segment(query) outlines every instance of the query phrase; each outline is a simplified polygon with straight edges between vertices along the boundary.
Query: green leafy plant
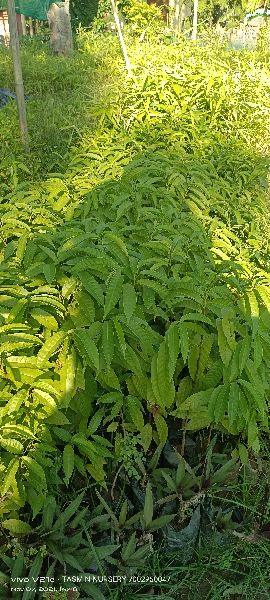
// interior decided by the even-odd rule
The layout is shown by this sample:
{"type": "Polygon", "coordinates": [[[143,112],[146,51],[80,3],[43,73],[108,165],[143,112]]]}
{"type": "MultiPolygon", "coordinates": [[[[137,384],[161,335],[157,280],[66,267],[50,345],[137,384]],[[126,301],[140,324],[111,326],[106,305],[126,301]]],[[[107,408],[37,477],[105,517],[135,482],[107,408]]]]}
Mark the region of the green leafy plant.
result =
{"type": "MultiPolygon", "coordinates": [[[[15,557],[16,572],[36,577],[48,568],[57,575],[64,567],[70,574],[83,572],[93,564],[99,571],[131,573],[143,568],[146,557],[160,543],[180,544],[188,533],[193,554],[204,512],[217,534],[236,526],[229,495],[236,485],[239,506],[247,506],[246,478],[240,495],[241,473],[251,473],[260,453],[265,453],[268,437],[270,322],[268,183],[269,80],[264,51],[241,55],[210,44],[202,48],[181,40],[170,44],[154,39],[130,42],[135,77],[121,85],[123,74],[102,103],[91,97],[86,130],[78,131],[77,144],[64,158],[66,168],[39,181],[31,181],[31,171],[18,154],[13,162],[8,151],[15,120],[5,131],[0,212],[0,416],[1,568],[4,585],[8,585],[15,557]],[[178,447],[172,463],[165,463],[168,441],[178,447]],[[193,442],[193,457],[187,455],[193,442]]],[[[54,80],[54,95],[78,88],[74,110],[84,88],[79,72],[87,63],[104,82],[104,70],[113,57],[114,74],[122,72],[115,38],[79,31],[78,48],[71,63],[61,62],[54,80]]],[[[32,66],[40,65],[40,94],[56,64],[50,56],[43,61],[34,53],[25,76],[34,91],[32,66]]],[[[86,595],[97,594],[96,588],[86,589],[86,595]]],[[[254,540],[255,524],[248,520],[254,540]]]]}

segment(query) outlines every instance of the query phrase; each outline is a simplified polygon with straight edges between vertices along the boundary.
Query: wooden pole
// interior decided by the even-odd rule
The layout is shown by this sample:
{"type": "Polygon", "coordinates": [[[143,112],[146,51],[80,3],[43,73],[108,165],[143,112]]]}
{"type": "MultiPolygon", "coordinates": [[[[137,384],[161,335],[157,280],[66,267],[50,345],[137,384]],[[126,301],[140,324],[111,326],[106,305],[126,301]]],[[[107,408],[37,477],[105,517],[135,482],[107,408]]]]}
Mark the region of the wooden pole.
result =
{"type": "Polygon", "coordinates": [[[22,142],[26,152],[29,152],[29,143],[25,103],[24,88],[21,64],[19,43],[15,5],[14,0],[7,0],[7,6],[10,35],[10,43],[12,52],[14,73],[16,95],[22,142]]]}
{"type": "Polygon", "coordinates": [[[118,33],[120,42],[125,60],[126,66],[128,73],[129,76],[132,76],[132,71],[130,62],[128,54],[122,31],[116,4],[115,0],[111,0],[112,10],[113,8],[113,13],[118,33]]]}
{"type": "Polygon", "coordinates": [[[192,34],[191,39],[195,41],[197,38],[198,17],[198,0],[194,0],[194,4],[193,21],[192,34]]]}
{"type": "Polygon", "coordinates": [[[32,37],[34,36],[33,21],[32,17],[29,17],[29,28],[30,36],[32,37]]]}
{"type": "Polygon", "coordinates": [[[27,33],[26,28],[26,24],[25,17],[22,13],[21,15],[21,19],[22,31],[22,35],[25,36],[26,36],[27,33]]]}

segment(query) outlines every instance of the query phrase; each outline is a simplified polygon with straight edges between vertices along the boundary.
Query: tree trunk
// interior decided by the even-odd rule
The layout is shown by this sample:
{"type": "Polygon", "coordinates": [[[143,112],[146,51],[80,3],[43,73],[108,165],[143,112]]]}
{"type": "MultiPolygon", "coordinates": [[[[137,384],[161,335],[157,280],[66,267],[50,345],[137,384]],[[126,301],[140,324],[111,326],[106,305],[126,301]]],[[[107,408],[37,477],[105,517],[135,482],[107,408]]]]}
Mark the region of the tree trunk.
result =
{"type": "Polygon", "coordinates": [[[193,10],[194,8],[193,15],[193,24],[191,40],[196,40],[197,38],[198,17],[198,0],[194,0],[193,10]]]}
{"type": "Polygon", "coordinates": [[[48,12],[48,18],[50,30],[50,43],[53,50],[56,54],[67,55],[71,53],[73,49],[73,45],[71,23],[69,9],[69,0],[64,0],[66,2],[52,3],[48,12]]]}

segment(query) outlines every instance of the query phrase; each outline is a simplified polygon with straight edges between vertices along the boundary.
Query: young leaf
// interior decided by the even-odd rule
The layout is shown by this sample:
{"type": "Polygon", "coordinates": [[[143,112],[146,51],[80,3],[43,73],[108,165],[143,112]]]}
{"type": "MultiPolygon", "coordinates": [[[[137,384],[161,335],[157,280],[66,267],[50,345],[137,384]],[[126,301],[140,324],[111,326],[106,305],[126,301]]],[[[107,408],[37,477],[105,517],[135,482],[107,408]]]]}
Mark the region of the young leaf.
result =
{"type": "Polygon", "coordinates": [[[95,299],[99,306],[103,306],[104,304],[104,296],[103,292],[102,287],[92,275],[85,271],[82,271],[78,274],[83,286],[90,295],[95,299]]]}
{"type": "Polygon", "coordinates": [[[72,475],[74,468],[74,450],[72,445],[68,444],[67,444],[64,449],[63,454],[63,468],[66,479],[66,483],[68,483],[72,475]]]}
{"type": "Polygon", "coordinates": [[[186,463],[182,456],[179,456],[179,463],[177,469],[175,479],[177,489],[181,484],[184,478],[186,469],[186,463]]]}
{"type": "Polygon", "coordinates": [[[131,284],[127,283],[123,285],[123,303],[124,313],[128,322],[129,322],[135,311],[137,302],[137,296],[134,288],[131,284]]]}
{"type": "Polygon", "coordinates": [[[2,522],[2,526],[10,531],[10,533],[18,535],[20,534],[24,535],[28,534],[32,532],[32,528],[29,524],[18,519],[8,519],[3,521],[2,522]]]}
{"type": "Polygon", "coordinates": [[[99,355],[98,350],[95,343],[91,338],[90,333],[86,330],[78,330],[80,331],[75,331],[74,336],[74,340],[77,347],[81,355],[87,360],[88,364],[93,365],[98,372],[99,370],[99,355]]]}
{"type": "Polygon", "coordinates": [[[57,350],[63,342],[67,335],[67,333],[63,331],[59,331],[53,335],[47,340],[39,351],[37,355],[37,367],[42,368],[57,350]]]}
{"type": "Polygon", "coordinates": [[[119,517],[119,526],[123,526],[125,524],[127,516],[128,508],[128,504],[127,500],[125,500],[121,508],[121,509],[119,517]]]}
{"type": "Polygon", "coordinates": [[[58,323],[56,319],[46,311],[41,309],[33,309],[31,313],[31,316],[40,324],[46,328],[52,331],[57,331],[58,329],[58,323]]]}
{"type": "Polygon", "coordinates": [[[149,531],[156,531],[156,530],[164,528],[167,525],[177,516],[176,514],[172,514],[170,515],[165,515],[161,516],[156,519],[153,520],[148,528],[149,531]]]}
{"type": "Polygon", "coordinates": [[[119,299],[122,291],[123,277],[120,272],[116,272],[111,278],[108,285],[105,299],[104,312],[104,320],[111,311],[115,306],[119,299]]]}
{"type": "Polygon", "coordinates": [[[169,407],[173,403],[175,395],[175,390],[171,379],[169,373],[168,367],[169,357],[169,353],[168,348],[164,340],[159,349],[157,357],[157,381],[159,397],[160,402],[162,407],[169,407]]]}
{"type": "Polygon", "coordinates": [[[189,338],[187,329],[184,324],[180,324],[179,328],[180,342],[181,352],[184,362],[185,364],[186,362],[188,357],[189,351],[189,338]]]}
{"type": "Polygon", "coordinates": [[[120,348],[121,351],[124,357],[125,357],[126,351],[126,344],[124,335],[123,330],[121,325],[117,319],[113,319],[113,321],[120,348]]]}
{"type": "Polygon", "coordinates": [[[251,344],[250,343],[250,338],[247,334],[240,343],[239,362],[239,374],[241,375],[242,372],[245,367],[248,358],[250,353],[250,348],[251,344]]]}
{"type": "Polygon", "coordinates": [[[13,484],[15,477],[20,465],[20,463],[18,459],[13,459],[9,462],[4,480],[1,486],[1,495],[4,496],[13,484]]]}
{"type": "Polygon", "coordinates": [[[102,407],[101,409],[97,410],[90,421],[90,422],[87,429],[87,433],[88,435],[92,435],[95,433],[99,426],[102,420],[104,415],[104,411],[102,407]]]}
{"type": "Polygon", "coordinates": [[[141,433],[141,440],[144,451],[145,452],[147,452],[151,444],[152,440],[152,428],[149,422],[142,428],[141,433]]]}
{"type": "Polygon", "coordinates": [[[197,372],[199,356],[200,356],[200,350],[201,336],[197,335],[196,335],[191,346],[188,357],[188,367],[191,379],[195,380],[197,372]]]}
{"type": "Polygon", "coordinates": [[[17,440],[9,438],[8,439],[6,438],[0,437],[0,446],[12,454],[20,454],[24,451],[24,447],[22,443],[17,440]]]}
{"type": "Polygon", "coordinates": [[[105,362],[107,370],[109,370],[114,354],[114,338],[113,327],[111,321],[106,321],[103,323],[102,330],[102,349],[105,360],[105,362]]]}
{"type": "Polygon", "coordinates": [[[43,557],[41,552],[39,552],[36,556],[33,562],[28,575],[29,581],[29,583],[26,588],[23,594],[22,599],[23,600],[32,600],[35,596],[35,591],[33,592],[35,588],[35,582],[37,581],[41,571],[43,562],[43,557]]]}
{"type": "Polygon", "coordinates": [[[228,461],[211,476],[211,482],[212,484],[225,482],[234,471],[234,467],[236,466],[237,460],[238,459],[234,458],[228,461]]]}
{"type": "Polygon", "coordinates": [[[178,323],[172,323],[166,333],[166,339],[169,351],[169,358],[168,365],[169,377],[172,379],[175,370],[176,364],[177,359],[179,354],[180,348],[179,328],[178,323]]]}
{"type": "Polygon", "coordinates": [[[50,530],[52,527],[56,509],[56,500],[54,496],[47,496],[45,500],[42,517],[42,523],[45,530],[46,531],[50,530]]]}
{"type": "Polygon", "coordinates": [[[139,406],[138,400],[132,396],[128,396],[128,411],[132,422],[139,431],[143,430],[144,424],[144,420],[143,415],[139,406]]]}
{"type": "Polygon", "coordinates": [[[131,558],[135,551],[136,547],[136,532],[133,532],[130,538],[126,544],[124,545],[121,556],[123,561],[127,562],[129,558],[131,558]]]}
{"type": "Polygon", "coordinates": [[[240,411],[240,390],[238,384],[234,382],[230,384],[230,386],[228,404],[228,412],[229,424],[234,425],[237,421],[238,416],[240,411]]]}
{"type": "Polygon", "coordinates": [[[151,484],[148,481],[146,488],[145,498],[143,514],[145,526],[147,530],[150,526],[152,522],[153,516],[153,500],[151,484]]]}
{"type": "Polygon", "coordinates": [[[221,321],[220,319],[217,319],[218,340],[218,344],[220,356],[225,366],[228,367],[229,364],[232,356],[232,351],[228,344],[227,339],[224,333],[221,321]]]}
{"type": "Polygon", "coordinates": [[[164,419],[161,414],[156,414],[155,416],[154,414],[154,419],[158,434],[159,438],[160,444],[165,444],[168,438],[168,427],[165,420],[164,419]]]}
{"type": "Polygon", "coordinates": [[[259,307],[257,299],[255,294],[253,291],[249,291],[248,293],[247,291],[247,296],[249,304],[252,322],[253,336],[256,334],[258,328],[259,320],[259,307]]]}
{"type": "Polygon", "coordinates": [[[78,509],[81,503],[84,496],[84,492],[83,492],[72,501],[66,509],[60,515],[55,522],[53,526],[53,530],[56,531],[63,528],[64,525],[71,519],[78,509]]]}

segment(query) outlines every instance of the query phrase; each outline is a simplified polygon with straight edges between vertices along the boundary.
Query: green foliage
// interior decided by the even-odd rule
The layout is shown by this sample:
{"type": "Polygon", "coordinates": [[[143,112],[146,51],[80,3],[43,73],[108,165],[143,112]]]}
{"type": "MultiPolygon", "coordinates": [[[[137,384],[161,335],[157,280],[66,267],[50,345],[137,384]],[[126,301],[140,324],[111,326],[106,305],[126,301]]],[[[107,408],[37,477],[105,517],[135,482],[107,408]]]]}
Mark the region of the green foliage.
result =
{"type": "Polygon", "coordinates": [[[86,0],[71,0],[70,5],[70,11],[71,19],[73,27],[77,28],[80,25],[84,27],[88,27],[92,22],[96,16],[98,9],[98,4],[99,4],[97,0],[93,0],[90,2],[86,0]]]}
{"type": "MultiPolygon", "coordinates": [[[[71,150],[64,173],[53,173],[41,182],[30,181],[24,162],[12,166],[6,153],[0,210],[1,228],[0,253],[0,468],[2,563],[10,570],[9,550],[4,543],[8,535],[22,574],[37,577],[39,573],[83,573],[93,565],[102,572],[103,566],[130,574],[142,567],[156,539],[175,540],[191,531],[195,543],[201,518],[199,509],[207,494],[212,500],[210,518],[221,528],[235,527],[234,515],[218,510],[215,497],[232,480],[239,481],[239,460],[245,473],[269,433],[268,414],[270,335],[269,227],[266,152],[269,148],[269,84],[264,54],[238,54],[209,46],[200,48],[181,41],[175,45],[133,43],[134,76],[112,100],[91,107],[92,130],[71,150]],[[165,452],[175,432],[177,453],[165,452]],[[229,448],[215,448],[223,439],[229,440],[229,448]],[[193,443],[193,459],[186,456],[193,443]],[[28,179],[22,182],[21,174],[26,172],[28,179]]],[[[59,67],[71,78],[90,50],[97,52],[97,37],[82,32],[73,63],[59,67]]],[[[112,38],[103,36],[99,58],[101,71],[117,50],[112,38]]],[[[82,588],[88,597],[98,597],[96,588],[82,588]]]]}
{"type": "Polygon", "coordinates": [[[124,17],[127,24],[131,26],[131,31],[136,34],[140,34],[146,31],[154,35],[161,32],[164,25],[162,20],[160,7],[154,4],[148,4],[143,0],[130,0],[119,3],[124,17]]]}

